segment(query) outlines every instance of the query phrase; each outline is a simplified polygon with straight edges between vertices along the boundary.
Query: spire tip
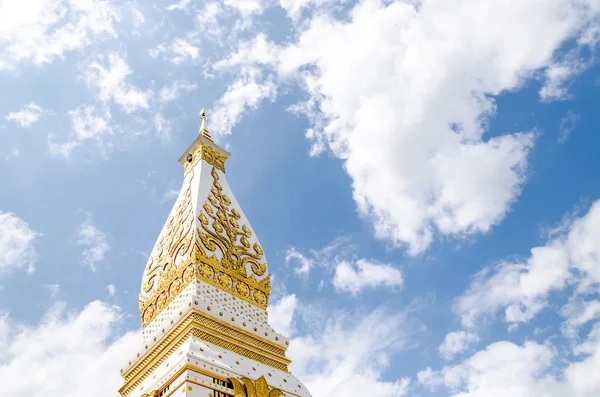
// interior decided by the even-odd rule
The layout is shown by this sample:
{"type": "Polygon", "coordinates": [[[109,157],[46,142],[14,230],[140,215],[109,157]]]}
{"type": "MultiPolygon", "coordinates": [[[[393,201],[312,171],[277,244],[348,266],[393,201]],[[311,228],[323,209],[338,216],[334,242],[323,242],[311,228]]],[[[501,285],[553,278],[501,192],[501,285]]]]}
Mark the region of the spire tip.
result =
{"type": "Polygon", "coordinates": [[[207,118],[206,112],[204,108],[202,108],[200,112],[201,121],[200,134],[211,141],[212,141],[212,137],[211,137],[208,129],[206,120],[207,118]]]}

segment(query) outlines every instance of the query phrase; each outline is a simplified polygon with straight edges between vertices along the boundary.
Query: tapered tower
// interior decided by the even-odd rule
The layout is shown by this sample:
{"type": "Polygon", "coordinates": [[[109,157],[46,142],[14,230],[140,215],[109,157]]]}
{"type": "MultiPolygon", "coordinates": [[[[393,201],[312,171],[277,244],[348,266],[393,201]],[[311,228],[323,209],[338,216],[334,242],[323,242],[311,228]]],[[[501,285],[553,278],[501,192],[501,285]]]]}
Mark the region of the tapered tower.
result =
{"type": "Polygon", "coordinates": [[[267,311],[270,291],[270,277],[264,252],[251,226],[232,193],[226,179],[226,162],[230,154],[215,143],[209,134],[204,109],[201,113],[201,126],[198,136],[178,160],[184,167],[183,187],[151,253],[143,273],[139,303],[143,328],[141,346],[121,370],[125,383],[119,391],[123,397],[185,396],[200,397],[246,397],[310,396],[309,392],[288,369],[290,362],[285,355],[289,340],[269,327],[267,311]]]}

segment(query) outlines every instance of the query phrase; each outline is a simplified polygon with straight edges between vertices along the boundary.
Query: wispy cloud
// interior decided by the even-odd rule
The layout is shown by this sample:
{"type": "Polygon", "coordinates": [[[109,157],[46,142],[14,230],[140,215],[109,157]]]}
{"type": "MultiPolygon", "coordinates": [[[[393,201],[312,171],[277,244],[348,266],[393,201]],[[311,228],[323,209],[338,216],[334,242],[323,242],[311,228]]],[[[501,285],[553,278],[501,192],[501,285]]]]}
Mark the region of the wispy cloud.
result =
{"type": "Polygon", "coordinates": [[[37,256],[34,241],[40,235],[29,227],[29,225],[15,214],[11,213],[0,212],[0,275],[9,273],[16,269],[25,269],[28,273],[32,273],[35,269],[35,265],[37,261],[37,256]]]}
{"type": "Polygon", "coordinates": [[[18,111],[9,113],[6,117],[7,120],[12,121],[18,124],[23,128],[28,128],[32,126],[46,111],[39,106],[34,103],[30,103],[20,110],[18,111]]]}
{"type": "Polygon", "coordinates": [[[567,140],[570,135],[574,130],[581,116],[579,114],[569,111],[560,119],[560,124],[558,142],[562,144],[567,140]]]}
{"type": "Polygon", "coordinates": [[[140,90],[128,81],[128,77],[133,71],[128,64],[123,56],[115,52],[111,52],[104,56],[99,57],[98,60],[94,61],[89,64],[85,73],[85,78],[89,85],[97,90],[99,101],[104,102],[112,101],[119,105],[127,113],[131,113],[137,110],[149,108],[149,102],[152,92],[140,90]]]}
{"type": "Polygon", "coordinates": [[[106,253],[110,250],[110,246],[107,240],[107,234],[98,229],[93,223],[91,214],[84,212],[85,216],[85,220],[78,226],[76,231],[77,241],[78,244],[84,247],[84,251],[82,253],[83,261],[90,269],[94,273],[97,269],[97,264],[103,261],[106,253]]]}

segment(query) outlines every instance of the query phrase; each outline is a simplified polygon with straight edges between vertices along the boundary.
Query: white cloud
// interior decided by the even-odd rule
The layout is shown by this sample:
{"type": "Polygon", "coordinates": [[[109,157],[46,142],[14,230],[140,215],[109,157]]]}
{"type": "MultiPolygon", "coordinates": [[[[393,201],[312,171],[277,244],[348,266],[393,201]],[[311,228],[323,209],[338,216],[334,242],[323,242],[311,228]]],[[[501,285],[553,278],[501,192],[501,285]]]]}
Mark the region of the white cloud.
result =
{"type": "Polygon", "coordinates": [[[293,247],[286,252],[286,258],[285,256],[286,263],[295,263],[296,265],[294,271],[299,275],[308,275],[311,269],[314,265],[313,261],[298,251],[293,247]]]}
{"type": "Polygon", "coordinates": [[[440,371],[433,371],[429,369],[419,372],[418,379],[420,383],[432,388],[442,385],[452,390],[452,396],[471,397],[497,397],[509,395],[513,397],[550,396],[550,391],[556,386],[556,382],[551,376],[543,377],[544,372],[551,364],[554,357],[553,351],[549,347],[531,342],[526,342],[522,347],[508,342],[496,342],[455,366],[445,368],[440,371]]]}
{"type": "Polygon", "coordinates": [[[256,69],[250,68],[244,71],[241,76],[228,86],[227,90],[217,102],[211,112],[211,132],[218,134],[230,134],[234,125],[238,123],[242,115],[248,108],[252,109],[256,109],[261,102],[266,99],[274,99],[277,93],[277,87],[273,80],[269,79],[263,79],[260,72],[256,69]]]}
{"type": "Polygon", "coordinates": [[[85,248],[82,254],[84,264],[88,265],[93,272],[97,271],[96,264],[104,260],[105,254],[110,250],[110,246],[107,241],[107,235],[94,225],[90,214],[85,213],[86,218],[83,223],[78,226],[77,231],[77,243],[85,247],[85,248]]]}
{"type": "Polygon", "coordinates": [[[116,293],[116,286],[113,284],[109,284],[106,288],[110,296],[114,297],[116,293]]]}
{"type": "MultiPolygon", "coordinates": [[[[388,366],[390,357],[393,353],[413,347],[415,342],[415,335],[419,330],[406,313],[391,313],[378,309],[368,314],[332,312],[321,313],[324,320],[307,334],[297,336],[291,339],[288,356],[293,361],[289,369],[305,383],[313,396],[341,397],[359,395],[375,395],[385,397],[400,397],[407,393],[410,381],[407,377],[391,381],[380,379],[388,366]]],[[[291,295],[285,297],[274,305],[277,309],[269,312],[269,321],[280,326],[274,329],[284,329],[290,334],[296,335],[297,331],[290,327],[296,317],[312,322],[304,316],[315,316],[315,308],[303,308],[304,304],[291,295]]]]}
{"type": "Polygon", "coordinates": [[[0,274],[7,274],[16,269],[25,269],[28,273],[32,273],[35,269],[37,258],[34,241],[39,234],[32,230],[28,224],[13,213],[0,212],[0,274]]]}
{"type": "Polygon", "coordinates": [[[159,112],[154,116],[153,121],[155,129],[158,135],[162,139],[169,139],[171,135],[172,129],[172,121],[165,119],[163,114],[159,112]]]}
{"type": "Polygon", "coordinates": [[[25,395],[36,397],[74,397],[84,395],[94,397],[116,396],[123,381],[119,372],[120,365],[137,347],[141,339],[140,334],[131,332],[119,337],[120,310],[116,307],[95,300],[79,312],[67,310],[64,304],[57,303],[46,314],[39,325],[33,326],[14,323],[7,317],[0,317],[0,379],[2,379],[2,395],[6,397],[15,397],[25,395]],[[7,328],[6,337],[2,337],[3,323],[7,328]],[[35,377],[29,371],[35,362],[35,377]]]}
{"type": "Polygon", "coordinates": [[[131,14],[133,28],[137,31],[145,22],[146,21],[143,13],[133,6],[131,10],[132,16],[131,14]]]}
{"type": "Polygon", "coordinates": [[[170,45],[161,44],[149,51],[150,55],[155,58],[162,54],[167,54],[165,57],[171,62],[177,65],[189,60],[196,60],[200,58],[200,49],[189,42],[182,38],[175,38],[170,45]]]}
{"type": "Polygon", "coordinates": [[[547,305],[547,297],[553,291],[561,290],[570,282],[578,282],[580,290],[584,291],[592,285],[600,283],[600,247],[596,242],[600,240],[600,200],[594,203],[585,215],[573,221],[569,229],[553,237],[543,246],[532,248],[530,257],[518,262],[502,262],[493,267],[487,267],[479,273],[465,294],[456,301],[455,309],[461,317],[463,325],[469,327],[476,325],[478,319],[487,314],[493,314],[501,308],[505,308],[505,321],[512,323],[527,322],[547,305]]]}
{"type": "Polygon", "coordinates": [[[171,135],[173,122],[170,120],[166,119],[163,113],[164,110],[169,103],[176,101],[183,92],[189,92],[196,89],[198,85],[182,80],[178,80],[169,85],[163,86],[159,92],[158,98],[159,106],[159,110],[155,115],[153,119],[154,126],[159,137],[163,139],[169,139],[171,135]]]}
{"type": "Polygon", "coordinates": [[[56,134],[49,134],[47,141],[49,149],[52,154],[67,157],[71,155],[72,150],[87,140],[94,140],[99,144],[104,145],[102,138],[106,135],[113,134],[113,129],[110,123],[111,119],[111,115],[107,107],[100,109],[93,106],[84,105],[72,110],[67,113],[71,120],[72,125],[72,129],[68,136],[66,141],[62,143],[55,142],[56,134]]]}
{"type": "Polygon", "coordinates": [[[98,99],[103,102],[113,101],[122,107],[125,112],[131,113],[139,109],[145,109],[149,108],[149,99],[151,95],[151,91],[142,91],[138,89],[132,84],[126,81],[132,71],[124,58],[116,53],[108,53],[108,54],[89,64],[85,76],[86,80],[90,86],[95,87],[98,91],[98,99]]]}
{"type": "Polygon", "coordinates": [[[16,149],[12,149],[7,155],[6,154],[5,161],[10,161],[12,160],[20,157],[20,150],[15,148],[16,149]]]}
{"type": "Polygon", "coordinates": [[[592,321],[600,319],[600,300],[585,300],[579,297],[572,297],[568,303],[562,309],[560,313],[566,319],[561,326],[561,331],[567,336],[571,338],[578,338],[579,331],[582,326],[592,321]]]}
{"type": "Polygon", "coordinates": [[[160,90],[159,95],[159,101],[161,105],[165,105],[176,100],[183,92],[189,92],[194,90],[198,87],[195,83],[190,83],[184,80],[177,80],[170,85],[166,85],[160,90]]]}
{"type": "Polygon", "coordinates": [[[174,201],[177,197],[179,194],[181,190],[179,187],[175,187],[171,181],[168,188],[163,195],[161,199],[161,203],[170,202],[174,201]]]}
{"type": "Polygon", "coordinates": [[[296,275],[300,277],[308,277],[312,269],[316,267],[323,268],[329,273],[333,273],[332,284],[338,292],[346,292],[355,295],[365,289],[372,288],[400,288],[403,284],[403,279],[401,271],[390,264],[383,264],[370,259],[357,257],[357,247],[350,243],[350,238],[346,236],[340,236],[323,248],[318,250],[309,250],[307,254],[303,254],[294,247],[288,249],[285,257],[287,265],[293,265],[296,275]]]}
{"type": "Polygon", "coordinates": [[[118,20],[118,12],[107,1],[89,0],[32,0],[27,2],[11,1],[3,1],[0,16],[0,61],[0,68],[14,68],[20,61],[30,61],[37,65],[48,63],[57,58],[63,58],[66,52],[84,48],[105,37],[117,37],[113,24],[118,20]]]}
{"type": "Polygon", "coordinates": [[[283,297],[275,303],[270,305],[268,311],[269,324],[278,332],[288,337],[292,337],[294,332],[293,325],[293,318],[298,302],[296,296],[292,294],[283,297]]]}
{"type": "MultiPolygon", "coordinates": [[[[561,59],[550,64],[544,72],[544,82],[540,90],[539,94],[542,101],[547,102],[559,100],[567,100],[571,98],[568,88],[569,81],[575,76],[580,74],[593,63],[587,62],[579,55],[579,47],[568,53],[561,59]]],[[[583,43],[586,45],[592,45],[596,43],[583,43]]],[[[584,32],[581,37],[585,36],[586,32],[584,32]]]]}
{"type": "Polygon", "coordinates": [[[279,0],[280,6],[285,9],[288,15],[292,20],[297,21],[300,17],[302,13],[305,9],[312,8],[318,8],[318,12],[323,12],[323,8],[334,6],[341,4],[348,3],[348,0],[279,0]]]}
{"type": "Polygon", "coordinates": [[[569,111],[560,119],[560,125],[558,141],[560,143],[564,143],[568,138],[574,129],[575,129],[576,125],[580,118],[580,115],[572,112],[573,111],[569,111]]]}
{"type": "Polygon", "coordinates": [[[58,284],[47,284],[44,286],[51,298],[55,298],[60,292],[60,285],[58,284]]]}
{"type": "Polygon", "coordinates": [[[198,30],[210,37],[218,39],[222,36],[223,32],[222,26],[219,22],[219,17],[224,14],[220,3],[216,1],[206,3],[202,9],[196,14],[196,25],[198,30]]]}
{"type": "Polygon", "coordinates": [[[181,0],[177,3],[172,4],[167,7],[167,10],[171,11],[176,10],[185,10],[191,1],[192,0],[181,0]]]}
{"type": "MultiPolygon", "coordinates": [[[[367,0],[358,3],[349,13],[315,13],[294,44],[280,47],[277,54],[253,62],[272,67],[284,82],[297,77],[308,94],[308,101],[293,108],[304,111],[312,125],[306,135],[313,143],[313,153],[327,149],[344,161],[345,168],[351,177],[355,200],[361,213],[373,221],[377,236],[407,247],[412,255],[422,253],[432,242],[436,233],[457,237],[486,232],[502,220],[519,194],[526,177],[528,153],[534,142],[535,133],[529,132],[486,137],[488,121],[496,114],[495,96],[518,89],[538,71],[571,58],[554,55],[567,39],[583,35],[588,24],[598,15],[599,7],[591,1],[558,0],[553,2],[479,1],[460,0],[411,2],[367,0]]],[[[258,48],[272,48],[256,40],[251,43],[258,48]]],[[[228,59],[246,59],[235,54],[228,59]]],[[[238,61],[246,69],[245,61],[238,61]]]]}
{"type": "Polygon", "coordinates": [[[264,10],[267,3],[263,0],[223,0],[223,4],[236,10],[240,13],[242,17],[249,17],[255,14],[261,14],[264,10]]]}
{"type": "Polygon", "coordinates": [[[354,295],[365,289],[369,288],[388,287],[401,287],[403,284],[403,279],[401,271],[393,266],[388,264],[381,264],[365,259],[360,259],[355,262],[342,261],[336,265],[333,281],[334,287],[339,291],[348,292],[354,295]]]}
{"type": "Polygon", "coordinates": [[[452,359],[455,355],[464,351],[473,343],[478,341],[479,339],[475,333],[463,331],[456,331],[447,334],[444,340],[440,345],[438,349],[439,353],[444,359],[448,360],[452,359]]]}
{"type": "Polygon", "coordinates": [[[6,117],[7,120],[16,122],[18,124],[23,128],[28,128],[32,126],[46,111],[39,106],[34,103],[30,103],[23,108],[19,111],[9,113],[6,117]]]}
{"type": "Polygon", "coordinates": [[[431,389],[443,386],[450,390],[453,397],[499,397],[509,395],[513,397],[543,396],[550,397],[594,397],[600,395],[600,379],[596,376],[600,358],[600,324],[596,324],[584,342],[573,349],[575,354],[584,357],[579,361],[570,361],[566,359],[558,363],[556,359],[557,351],[551,346],[528,341],[521,345],[503,341],[493,343],[457,365],[446,367],[439,371],[434,371],[428,368],[417,375],[420,383],[431,389]]]}

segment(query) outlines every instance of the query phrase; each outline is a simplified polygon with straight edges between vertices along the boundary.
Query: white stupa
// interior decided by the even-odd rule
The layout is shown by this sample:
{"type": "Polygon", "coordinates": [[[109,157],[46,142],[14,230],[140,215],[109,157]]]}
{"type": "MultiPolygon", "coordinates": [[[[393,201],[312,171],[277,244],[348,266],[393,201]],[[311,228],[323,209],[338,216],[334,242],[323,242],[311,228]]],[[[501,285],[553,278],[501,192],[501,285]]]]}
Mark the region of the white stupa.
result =
{"type": "Polygon", "coordinates": [[[120,370],[125,382],[119,391],[123,397],[184,396],[202,397],[244,397],[310,396],[309,390],[287,369],[290,362],[285,355],[289,340],[269,327],[267,312],[270,290],[270,279],[265,255],[251,226],[236,200],[226,180],[225,164],[230,154],[212,141],[206,122],[206,113],[202,109],[200,134],[179,159],[184,168],[184,179],[181,191],[157,240],[143,273],[140,297],[140,312],[144,329],[138,350],[120,370]]]}

